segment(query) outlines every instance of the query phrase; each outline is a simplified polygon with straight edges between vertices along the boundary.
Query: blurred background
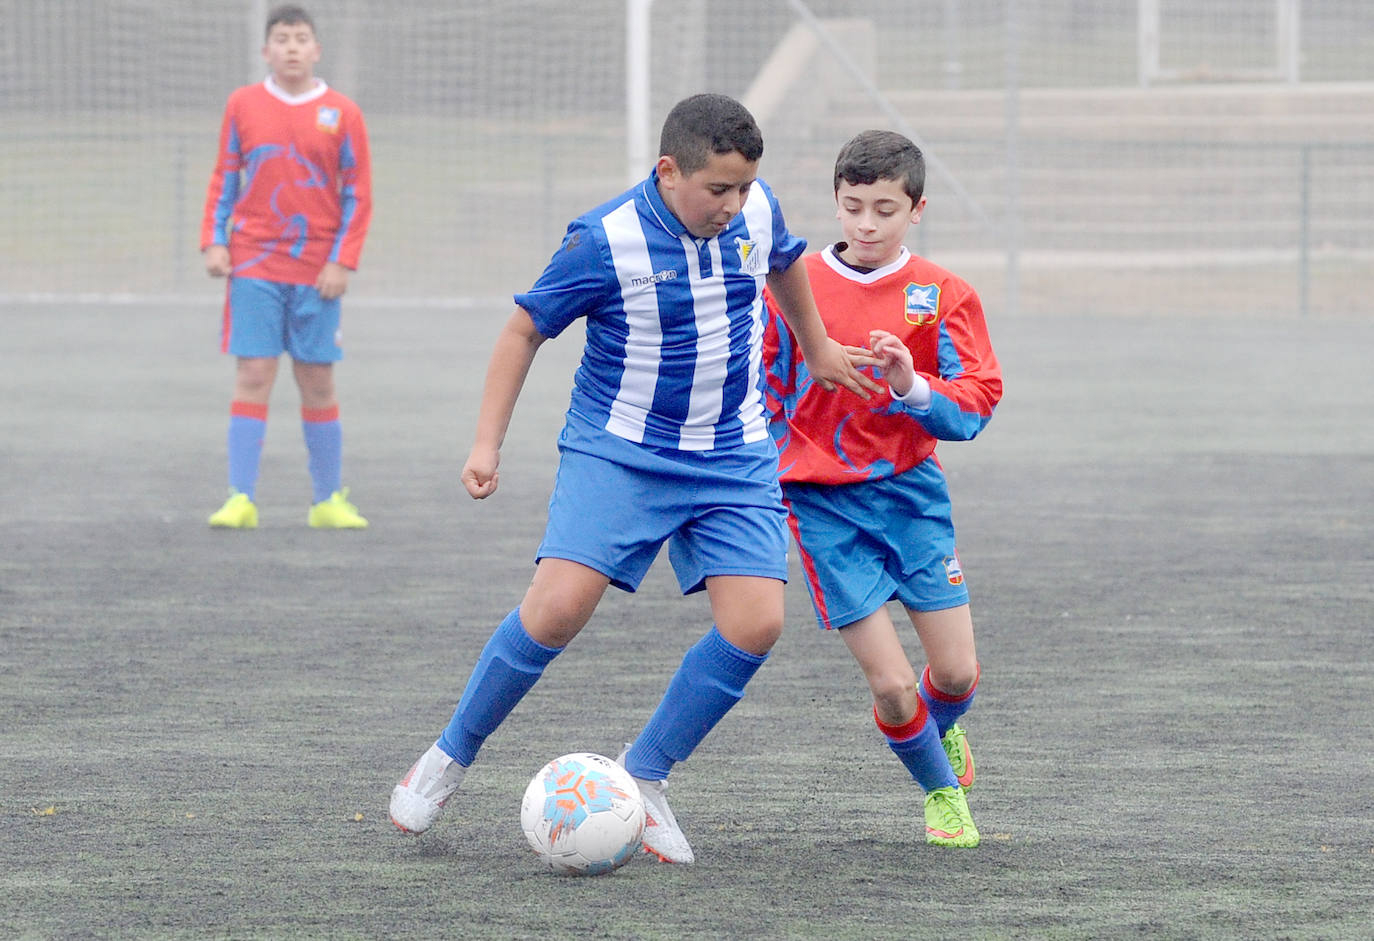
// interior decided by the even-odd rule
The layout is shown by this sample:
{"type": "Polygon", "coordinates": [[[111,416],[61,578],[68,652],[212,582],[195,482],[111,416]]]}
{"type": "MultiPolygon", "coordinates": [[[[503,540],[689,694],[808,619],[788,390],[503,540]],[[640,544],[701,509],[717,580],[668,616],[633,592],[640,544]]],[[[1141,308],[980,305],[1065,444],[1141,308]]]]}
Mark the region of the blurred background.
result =
{"type": "MultiPolygon", "coordinates": [[[[818,248],[837,237],[830,180],[835,153],[851,134],[868,127],[892,127],[918,140],[930,162],[927,212],[909,247],[969,278],[992,313],[1196,312],[1303,316],[1368,312],[1374,290],[1374,5],[1363,0],[613,0],[308,0],[324,50],[317,74],[362,105],[372,138],[375,216],[350,304],[504,308],[539,274],[570,219],[646,175],[657,152],[657,128],[674,102],[697,91],[720,91],[744,100],[764,128],[762,175],[777,191],[791,227],[818,248]]],[[[265,1],[0,0],[0,303],[217,304],[223,290],[199,265],[199,227],[225,99],[234,87],[261,79],[265,1]]]]}

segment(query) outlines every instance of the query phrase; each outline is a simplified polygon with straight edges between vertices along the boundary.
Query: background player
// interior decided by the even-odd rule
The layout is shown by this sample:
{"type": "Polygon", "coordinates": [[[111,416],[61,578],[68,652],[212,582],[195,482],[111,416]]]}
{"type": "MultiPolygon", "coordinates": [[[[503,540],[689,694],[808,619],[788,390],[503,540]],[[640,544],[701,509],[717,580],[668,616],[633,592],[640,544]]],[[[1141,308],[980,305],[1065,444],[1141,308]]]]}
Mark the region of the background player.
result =
{"type": "Polygon", "coordinates": [[[532,585],[486,643],[448,726],[392,791],[390,817],[400,829],[417,834],[432,825],[482,745],[591,616],[609,584],[635,591],[664,542],[683,592],[707,591],[716,625],[687,652],[648,724],[619,758],[641,786],[648,812],[644,848],[667,862],[692,863],[694,855],[665,800],[666,778],[673,764],[686,758],[739,698],[782,630],[787,538],[774,448],[764,419],[760,366],[764,280],[769,284],[819,387],[878,388],[825,333],[798,259],[806,244],[788,231],[773,193],[755,177],[764,142],[752,116],[737,101],[721,95],[696,95],[676,104],[663,125],[658,161],[646,181],[573,221],[550,264],[529,292],[515,296],[517,307],[495,343],[472,448],[461,478],[473,498],[488,497],[497,489],[499,453],[520,389],[539,346],[585,316],[586,346],[559,443],[561,458],[532,585]]]}
{"type": "Polygon", "coordinates": [[[307,522],[315,528],[364,528],[367,524],[341,486],[342,433],[332,365],[343,356],[339,343],[340,298],[358,264],[371,214],[369,147],[363,117],[357,105],[312,74],[321,52],[311,17],[299,6],[279,6],[268,15],[263,56],[271,72],[264,82],[235,90],[229,97],[222,124],[218,160],[209,185],[201,236],[205,268],[211,276],[228,278],[221,349],[238,357],[228,433],[229,499],[208,520],[213,527],[254,528],[259,516],[254,500],[270,396],[282,352],[289,352],[301,398],[301,416],[314,495],[307,522]]]}
{"type": "Polygon", "coordinates": [[[914,143],[893,131],[865,131],[848,142],[839,153],[832,180],[844,239],[804,259],[826,330],[842,344],[870,347],[891,394],[869,404],[843,391],[819,395],[787,323],[777,316],[775,297],[767,297],[772,315],[765,342],[771,429],[779,447],[785,503],[820,626],[837,629],[871,685],[876,724],[926,795],[924,810],[928,843],[972,847],[980,840],[963,793],[973,784],[974,767],[963,730],[955,722],[971,706],[979,674],[968,595],[956,550],[946,479],[934,452],[937,439],[970,440],[987,424],[1002,393],[1000,368],[989,341],[979,297],[965,281],[908,251],[902,241],[924,211],[924,159],[914,143]],[[895,598],[904,605],[929,660],[919,683],[884,605],[895,598]]]}

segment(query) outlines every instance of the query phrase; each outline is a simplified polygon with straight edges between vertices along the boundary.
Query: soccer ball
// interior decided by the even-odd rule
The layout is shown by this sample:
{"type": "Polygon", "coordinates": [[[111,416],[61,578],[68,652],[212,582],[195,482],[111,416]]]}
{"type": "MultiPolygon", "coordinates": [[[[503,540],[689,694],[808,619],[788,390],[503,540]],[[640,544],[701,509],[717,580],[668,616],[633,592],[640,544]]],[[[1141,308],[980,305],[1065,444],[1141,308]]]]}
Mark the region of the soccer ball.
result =
{"type": "Polygon", "coordinates": [[[625,864],[640,846],[646,815],[639,789],[631,775],[614,761],[594,753],[571,753],[548,762],[530,781],[521,804],[521,826],[527,840],[542,862],[554,872],[573,875],[595,875],[609,872],[625,864]]]}

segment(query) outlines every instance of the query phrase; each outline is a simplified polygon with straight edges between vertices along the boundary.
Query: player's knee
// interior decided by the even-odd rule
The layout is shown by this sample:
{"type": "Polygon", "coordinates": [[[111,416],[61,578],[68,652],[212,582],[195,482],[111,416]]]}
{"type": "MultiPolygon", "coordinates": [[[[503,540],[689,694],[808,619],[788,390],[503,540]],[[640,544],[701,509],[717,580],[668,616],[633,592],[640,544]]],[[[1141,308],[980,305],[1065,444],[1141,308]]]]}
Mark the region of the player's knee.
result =
{"type": "Polygon", "coordinates": [[[953,696],[962,696],[973,687],[978,677],[978,666],[976,658],[970,657],[955,662],[937,664],[933,662],[930,665],[930,681],[938,690],[953,696]]]}
{"type": "Polygon", "coordinates": [[[868,675],[870,688],[879,714],[885,716],[895,716],[908,715],[914,711],[917,697],[915,675],[913,671],[885,670],[868,675]]]}
{"type": "Polygon", "coordinates": [[[521,620],[526,633],[535,641],[546,646],[560,648],[566,646],[580,631],[590,618],[578,609],[549,604],[531,605],[525,602],[521,607],[521,620]]]}
{"type": "Polygon", "coordinates": [[[761,623],[752,630],[746,633],[744,642],[735,645],[749,652],[758,655],[762,655],[768,653],[781,637],[783,627],[781,618],[776,622],[769,622],[761,623]]]}
{"type": "Polygon", "coordinates": [[[265,401],[270,393],[276,376],[276,361],[268,359],[249,358],[240,360],[235,373],[235,397],[252,401],[265,401]]]}
{"type": "Polygon", "coordinates": [[[304,406],[314,408],[326,408],[336,404],[336,392],[332,368],[327,365],[297,363],[295,367],[294,373],[304,406]]]}
{"type": "Polygon", "coordinates": [[[723,623],[718,619],[716,627],[722,637],[732,645],[749,653],[760,656],[767,654],[781,637],[783,626],[783,618],[780,613],[776,618],[772,617],[755,618],[747,623],[723,623]]]}

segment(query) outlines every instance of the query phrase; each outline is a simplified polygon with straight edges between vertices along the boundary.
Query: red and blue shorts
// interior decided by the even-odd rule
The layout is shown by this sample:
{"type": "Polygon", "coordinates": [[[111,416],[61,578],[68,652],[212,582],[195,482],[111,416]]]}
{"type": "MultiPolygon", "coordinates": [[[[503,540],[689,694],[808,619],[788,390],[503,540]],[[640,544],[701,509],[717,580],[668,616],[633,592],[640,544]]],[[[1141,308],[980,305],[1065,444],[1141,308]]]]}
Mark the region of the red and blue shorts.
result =
{"type": "Polygon", "coordinates": [[[229,279],[222,332],[222,351],[241,357],[276,357],[286,351],[295,361],[307,363],[333,363],[343,358],[340,343],[340,298],[324,300],[313,286],[234,276],[229,279]]]}
{"type": "Polygon", "coordinates": [[[893,599],[916,611],[942,610],[968,603],[968,592],[956,551],[949,495],[943,471],[933,455],[913,469],[895,477],[847,485],[787,484],[783,487],[792,531],[799,549],[801,566],[820,626],[827,629],[842,627],[864,618],[893,599]]]}

